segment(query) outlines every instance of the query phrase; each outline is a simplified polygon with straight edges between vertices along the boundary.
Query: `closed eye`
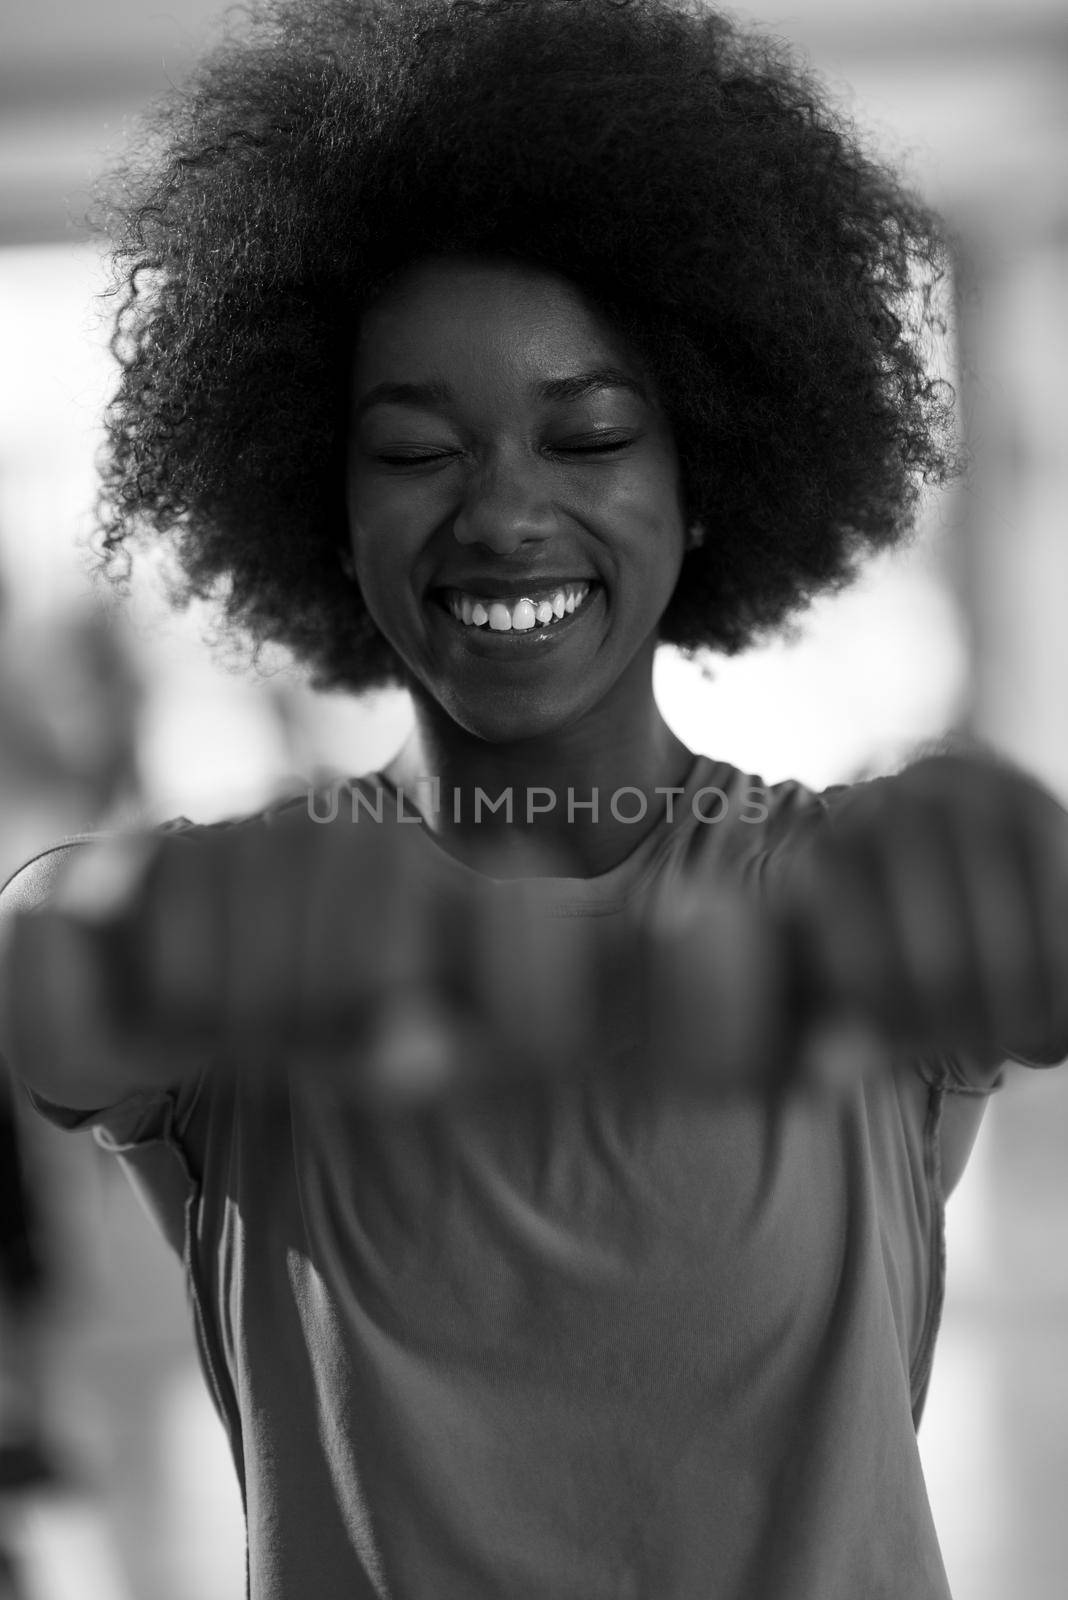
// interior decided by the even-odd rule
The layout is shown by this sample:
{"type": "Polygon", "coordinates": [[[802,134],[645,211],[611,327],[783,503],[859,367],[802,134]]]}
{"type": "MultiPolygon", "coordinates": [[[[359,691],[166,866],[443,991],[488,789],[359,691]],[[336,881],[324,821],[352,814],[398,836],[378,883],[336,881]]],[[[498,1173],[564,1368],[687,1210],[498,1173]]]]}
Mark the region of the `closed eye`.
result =
{"type": "Polygon", "coordinates": [[[620,450],[635,442],[631,437],[597,439],[575,444],[559,445],[555,447],[556,452],[562,454],[599,454],[620,450]]]}
{"type": "Polygon", "coordinates": [[[451,458],[452,452],[420,452],[404,454],[376,454],[375,459],[378,463],[391,466],[414,466],[447,460],[451,458]]]}
{"type": "MultiPolygon", "coordinates": [[[[593,436],[581,442],[548,446],[553,453],[568,455],[597,455],[619,451],[636,442],[632,437],[593,436]]],[[[412,452],[404,453],[377,453],[374,458],[378,464],[400,468],[426,465],[446,461],[452,458],[455,452],[450,451],[440,452],[412,452]]]]}

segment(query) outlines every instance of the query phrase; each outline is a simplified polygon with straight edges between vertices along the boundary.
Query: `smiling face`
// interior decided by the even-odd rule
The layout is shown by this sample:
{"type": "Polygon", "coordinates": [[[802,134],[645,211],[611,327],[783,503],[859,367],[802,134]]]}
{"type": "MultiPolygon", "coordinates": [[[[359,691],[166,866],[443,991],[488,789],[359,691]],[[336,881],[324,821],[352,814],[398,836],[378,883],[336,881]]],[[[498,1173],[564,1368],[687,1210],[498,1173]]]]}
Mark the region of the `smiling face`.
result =
{"type": "Polygon", "coordinates": [[[536,738],[573,726],[608,701],[622,726],[648,711],[657,627],[675,586],[685,547],[678,464],[670,429],[632,353],[568,281],[526,263],[478,258],[433,258],[408,269],[365,317],[355,350],[347,488],[350,534],[358,582],[371,617],[408,668],[416,699],[430,702],[471,735],[496,742],[536,738]]]}

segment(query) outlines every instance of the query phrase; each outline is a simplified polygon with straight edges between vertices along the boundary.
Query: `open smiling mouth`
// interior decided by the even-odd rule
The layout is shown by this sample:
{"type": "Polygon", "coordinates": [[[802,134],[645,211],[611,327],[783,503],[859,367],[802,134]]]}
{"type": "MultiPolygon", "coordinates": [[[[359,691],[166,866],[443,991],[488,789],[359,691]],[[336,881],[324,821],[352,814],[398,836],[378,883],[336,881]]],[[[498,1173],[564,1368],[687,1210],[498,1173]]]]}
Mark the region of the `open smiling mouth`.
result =
{"type": "Polygon", "coordinates": [[[455,588],[446,588],[436,592],[435,599],[466,635],[480,642],[494,640],[525,643],[547,638],[567,630],[600,586],[589,581],[579,581],[548,589],[535,591],[514,600],[472,594],[455,588]]]}

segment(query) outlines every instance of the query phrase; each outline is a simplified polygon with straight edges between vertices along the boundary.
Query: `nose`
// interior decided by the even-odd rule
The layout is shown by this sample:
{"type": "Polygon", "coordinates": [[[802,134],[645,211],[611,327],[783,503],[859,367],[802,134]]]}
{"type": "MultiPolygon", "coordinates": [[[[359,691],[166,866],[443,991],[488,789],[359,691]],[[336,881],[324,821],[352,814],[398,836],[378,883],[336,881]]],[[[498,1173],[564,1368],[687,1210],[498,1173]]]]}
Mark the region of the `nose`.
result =
{"type": "Polygon", "coordinates": [[[525,544],[550,538],[556,530],[556,516],[552,505],[539,490],[535,469],[515,463],[508,465],[499,462],[481,469],[468,480],[462,504],[455,518],[453,529],[457,541],[463,545],[480,544],[500,555],[509,555],[525,544]]]}

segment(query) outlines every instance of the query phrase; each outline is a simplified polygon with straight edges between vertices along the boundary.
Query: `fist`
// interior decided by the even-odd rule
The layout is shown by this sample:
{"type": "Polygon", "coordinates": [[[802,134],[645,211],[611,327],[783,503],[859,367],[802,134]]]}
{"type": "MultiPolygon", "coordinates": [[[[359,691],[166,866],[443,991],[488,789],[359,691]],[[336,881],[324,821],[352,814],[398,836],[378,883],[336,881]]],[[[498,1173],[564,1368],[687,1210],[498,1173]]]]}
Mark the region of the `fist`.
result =
{"type": "Polygon", "coordinates": [[[800,952],[808,967],[808,984],[827,1010],[862,1017],[896,1040],[970,1048],[994,1059],[1010,1053],[1038,1062],[1055,1062],[1068,1053],[1068,814],[1038,785],[1009,767],[973,757],[929,758],[896,776],[860,785],[843,801],[808,858],[798,926],[804,931],[800,952]]]}

